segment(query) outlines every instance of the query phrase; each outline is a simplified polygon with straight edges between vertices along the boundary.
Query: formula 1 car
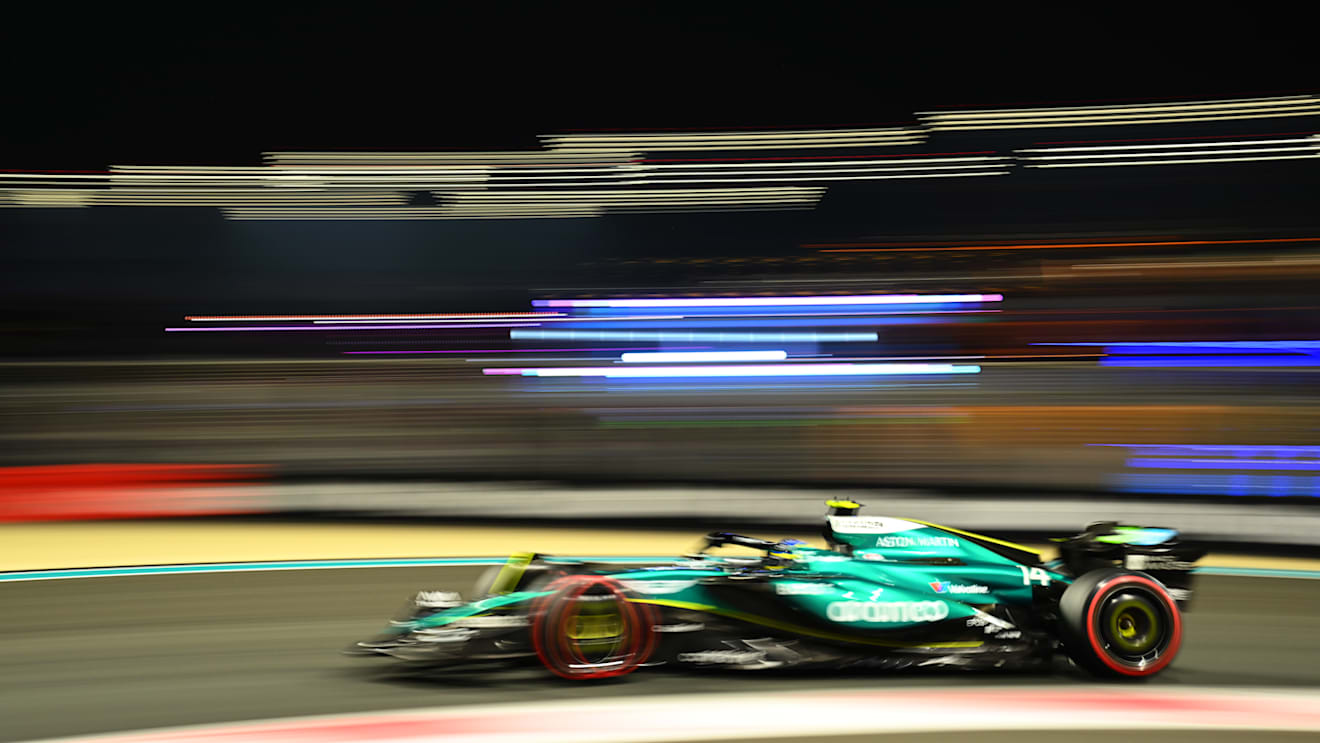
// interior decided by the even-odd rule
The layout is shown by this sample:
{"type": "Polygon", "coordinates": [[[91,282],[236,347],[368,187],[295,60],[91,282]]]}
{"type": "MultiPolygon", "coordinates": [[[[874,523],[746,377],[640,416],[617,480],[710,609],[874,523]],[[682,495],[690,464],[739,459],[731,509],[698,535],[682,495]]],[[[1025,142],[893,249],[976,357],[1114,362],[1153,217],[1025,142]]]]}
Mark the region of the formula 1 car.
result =
{"type": "Polygon", "coordinates": [[[825,550],[796,540],[770,541],[724,532],[709,533],[700,552],[659,564],[626,566],[584,563],[525,553],[512,556],[469,602],[449,591],[421,591],[383,634],[352,647],[349,652],[441,666],[536,663],[567,679],[603,679],[654,666],[717,667],[736,669],[958,666],[967,668],[1048,667],[1058,651],[1095,676],[1147,678],[1170,666],[1184,635],[1180,610],[1191,600],[1192,568],[1205,551],[1179,542],[1176,530],[1097,523],[1076,536],[1058,541],[1060,558],[1046,565],[1035,551],[1010,542],[915,520],[859,515],[860,503],[830,500],[824,530],[825,550]],[[750,548],[758,554],[744,556],[712,555],[707,550],[727,545],[750,548]]]}

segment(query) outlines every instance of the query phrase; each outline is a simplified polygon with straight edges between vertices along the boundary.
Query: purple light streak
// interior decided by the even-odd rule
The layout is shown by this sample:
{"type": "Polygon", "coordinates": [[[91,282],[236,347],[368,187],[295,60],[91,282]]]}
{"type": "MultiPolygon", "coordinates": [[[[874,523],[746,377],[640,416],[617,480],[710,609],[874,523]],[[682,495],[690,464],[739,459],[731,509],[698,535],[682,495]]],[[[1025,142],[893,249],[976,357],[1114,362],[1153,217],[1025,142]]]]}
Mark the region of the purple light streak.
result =
{"type": "MultiPolygon", "coordinates": [[[[503,321],[544,323],[549,322],[565,322],[632,321],[655,320],[675,320],[688,319],[683,315],[631,315],[615,317],[553,317],[549,316],[542,318],[523,317],[489,318],[485,322],[503,321]]],[[[371,321],[351,320],[316,320],[314,324],[339,325],[370,324],[371,321]]],[[[467,323],[475,321],[468,319],[443,320],[447,323],[467,323]]],[[[423,323],[427,320],[398,320],[402,323],[423,323]]],[[[547,313],[547,315],[561,315],[564,313],[547,313]]]]}
{"type": "Polygon", "coordinates": [[[958,294],[954,295],[877,295],[821,296],[739,297],[677,298],[641,298],[534,300],[532,304],[537,307],[705,307],[730,306],[795,306],[867,305],[972,302],[994,302],[1003,300],[1002,294],[958,294]]]}
{"type": "Polygon", "coordinates": [[[166,327],[164,332],[233,332],[256,331],[346,331],[373,330],[446,329],[453,330],[475,328],[502,328],[538,326],[538,322],[512,322],[508,323],[489,323],[462,325],[446,324],[430,324],[420,325],[416,324],[394,325],[320,325],[298,326],[242,326],[200,327],[166,327]]]}
{"type": "Polygon", "coordinates": [[[1189,469],[1193,470],[1212,469],[1245,470],[1271,470],[1282,471],[1295,470],[1320,472],[1320,460],[1274,460],[1252,459],[1198,458],[1169,458],[1135,457],[1127,459],[1127,466],[1133,468],[1176,469],[1189,469]]]}
{"type": "Polygon", "coordinates": [[[928,363],[882,364],[823,363],[811,365],[762,364],[693,366],[597,367],[513,368],[487,368],[482,370],[485,375],[510,375],[546,377],[664,378],[733,377],[798,377],[932,374],[977,374],[982,369],[977,365],[932,364],[928,363]]]}
{"type": "MultiPolygon", "coordinates": [[[[471,350],[390,350],[368,351],[347,351],[343,354],[373,355],[396,354],[474,354],[519,353],[566,352],[597,351],[650,351],[655,349],[648,347],[626,347],[604,348],[574,347],[576,348],[530,349],[493,349],[471,350]]],[[[671,348],[678,350],[700,350],[712,348],[708,346],[679,346],[671,348]]]]}

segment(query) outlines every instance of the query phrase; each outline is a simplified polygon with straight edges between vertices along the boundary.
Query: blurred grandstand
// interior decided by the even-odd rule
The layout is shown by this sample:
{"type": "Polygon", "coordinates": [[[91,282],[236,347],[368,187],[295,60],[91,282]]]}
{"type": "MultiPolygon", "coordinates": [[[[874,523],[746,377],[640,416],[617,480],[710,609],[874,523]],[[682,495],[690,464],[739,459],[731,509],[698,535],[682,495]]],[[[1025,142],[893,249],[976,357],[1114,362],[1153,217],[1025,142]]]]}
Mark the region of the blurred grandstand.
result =
{"type": "Polygon", "coordinates": [[[1314,296],[1320,241],[1311,198],[1320,182],[1320,98],[1301,97],[921,113],[911,126],[748,131],[547,134],[538,150],[490,152],[269,152],[260,166],[121,166],[99,174],[29,171],[0,174],[0,217],[16,228],[3,299],[10,331],[0,375],[0,412],[9,420],[0,464],[10,467],[119,463],[245,465],[280,480],[339,477],[832,485],[913,488],[950,493],[1131,494],[1150,497],[1312,499],[1320,494],[1319,412],[1312,384],[1320,359],[1320,307],[1314,296]]]}

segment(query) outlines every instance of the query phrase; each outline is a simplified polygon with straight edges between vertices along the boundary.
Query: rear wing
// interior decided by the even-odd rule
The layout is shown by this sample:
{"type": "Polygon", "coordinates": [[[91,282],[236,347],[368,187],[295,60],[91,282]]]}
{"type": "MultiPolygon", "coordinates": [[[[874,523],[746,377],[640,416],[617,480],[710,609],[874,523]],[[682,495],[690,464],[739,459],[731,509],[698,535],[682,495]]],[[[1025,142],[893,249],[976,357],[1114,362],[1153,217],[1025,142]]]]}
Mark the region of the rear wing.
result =
{"type": "Polygon", "coordinates": [[[1170,528],[1121,525],[1116,522],[1098,522],[1090,525],[1082,532],[1072,537],[1058,540],[1060,561],[1069,573],[1076,577],[1095,569],[1117,567],[1144,572],[1162,583],[1182,609],[1191,601],[1194,564],[1205,555],[1207,550],[1182,543],[1178,531],[1170,528]]]}

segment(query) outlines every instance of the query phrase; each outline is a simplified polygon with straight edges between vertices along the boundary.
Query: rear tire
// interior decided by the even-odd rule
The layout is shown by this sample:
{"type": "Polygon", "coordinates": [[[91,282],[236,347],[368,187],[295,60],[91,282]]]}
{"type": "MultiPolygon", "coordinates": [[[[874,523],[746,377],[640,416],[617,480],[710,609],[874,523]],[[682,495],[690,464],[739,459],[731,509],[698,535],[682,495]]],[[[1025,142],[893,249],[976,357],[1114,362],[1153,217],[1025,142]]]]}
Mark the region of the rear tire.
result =
{"type": "Polygon", "coordinates": [[[628,601],[626,590],[618,581],[604,576],[572,575],[559,578],[545,588],[556,592],[538,600],[533,608],[532,637],[537,656],[545,667],[560,677],[577,680],[592,680],[618,677],[630,673],[650,658],[655,646],[654,614],[649,606],[628,601]]]}
{"type": "Polygon", "coordinates": [[[1180,647],[1182,639],[1181,617],[1175,601],[1162,584],[1143,573],[1108,568],[1087,572],[1067,588],[1060,602],[1065,650],[1075,663],[1098,676],[1117,678],[1148,678],[1160,672],[1172,662],[1180,647]]]}

